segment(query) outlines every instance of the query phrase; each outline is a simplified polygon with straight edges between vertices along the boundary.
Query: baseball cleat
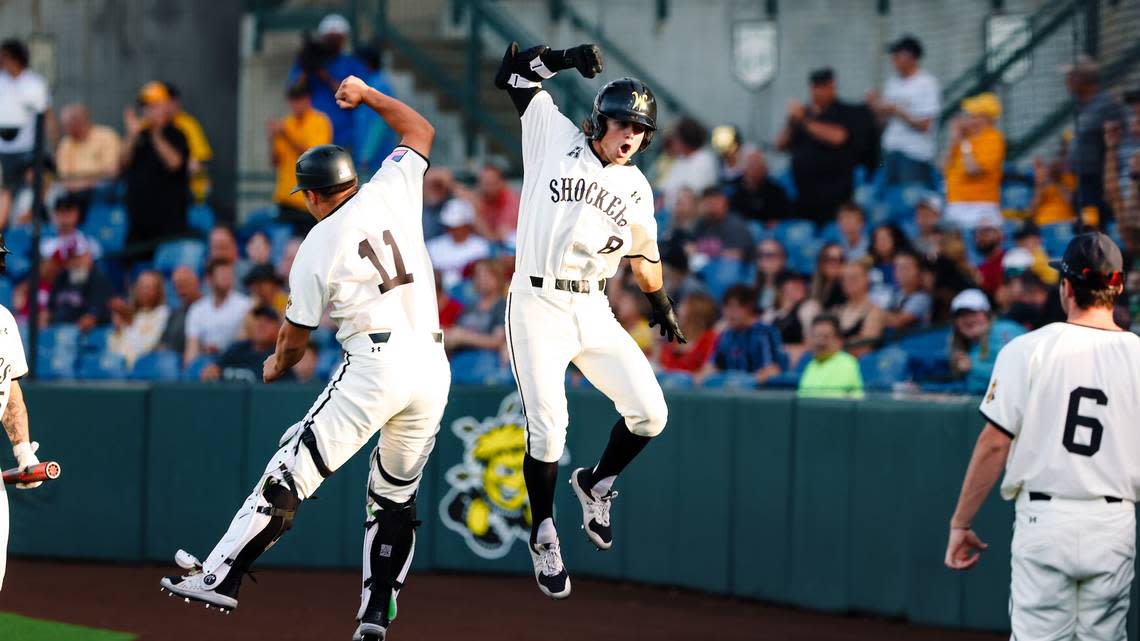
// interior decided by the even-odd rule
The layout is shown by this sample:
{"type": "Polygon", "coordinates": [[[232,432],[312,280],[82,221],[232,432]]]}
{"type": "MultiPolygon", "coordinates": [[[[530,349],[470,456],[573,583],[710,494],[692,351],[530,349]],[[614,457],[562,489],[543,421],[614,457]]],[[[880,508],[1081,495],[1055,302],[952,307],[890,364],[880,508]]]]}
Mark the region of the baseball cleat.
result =
{"type": "Polygon", "coordinates": [[[581,505],[583,513],[583,529],[591,542],[600,550],[607,550],[611,548],[613,540],[610,513],[612,501],[619,493],[612,490],[599,497],[595,497],[593,493],[582,485],[579,479],[584,474],[588,474],[588,470],[584,468],[577,468],[570,476],[570,483],[581,505]]]}
{"type": "Polygon", "coordinates": [[[167,576],[160,580],[160,590],[168,593],[172,597],[177,596],[182,597],[186,603],[193,601],[204,603],[207,609],[215,608],[227,614],[237,607],[236,589],[232,595],[216,591],[218,587],[215,574],[204,574],[200,563],[197,558],[180,548],[175,555],[176,564],[189,572],[186,576],[167,576]]]}
{"type": "Polygon", "coordinates": [[[541,543],[529,546],[535,571],[535,576],[540,590],[547,596],[553,599],[565,599],[570,595],[571,589],[570,579],[561,559],[559,543],[555,541],[547,543],[541,543]]]}
{"type": "Polygon", "coordinates": [[[386,631],[394,615],[394,603],[391,611],[392,617],[384,616],[383,613],[369,610],[364,613],[352,638],[355,641],[384,641],[386,637],[386,631]]]}

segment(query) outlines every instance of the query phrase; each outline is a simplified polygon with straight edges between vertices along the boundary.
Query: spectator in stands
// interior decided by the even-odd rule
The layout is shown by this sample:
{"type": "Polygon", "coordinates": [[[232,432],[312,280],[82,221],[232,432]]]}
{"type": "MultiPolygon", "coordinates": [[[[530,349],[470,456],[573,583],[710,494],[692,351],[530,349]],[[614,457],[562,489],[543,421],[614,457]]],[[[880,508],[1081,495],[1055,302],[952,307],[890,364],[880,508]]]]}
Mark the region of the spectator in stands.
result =
{"type": "Polygon", "coordinates": [[[781,363],[785,360],[778,330],[774,327],[758,320],[756,316],[756,291],[746,285],[736,285],[729,288],[724,295],[722,308],[724,327],[719,337],[712,357],[696,378],[698,382],[717,372],[743,372],[752,374],[758,384],[762,385],[768,380],[782,371],[781,363]]]}
{"type": "Polygon", "coordinates": [[[749,262],[753,260],[754,246],[751,233],[746,223],[729,210],[728,199],[724,192],[715,186],[711,186],[702,191],[699,208],[701,217],[693,232],[694,252],[710,259],[717,258],[749,262]]]}
{"type": "Polygon", "coordinates": [[[823,310],[835,308],[846,300],[840,283],[845,259],[844,249],[837,243],[827,243],[821,248],[817,258],[811,288],[811,297],[823,310]]]}
{"type": "Polygon", "coordinates": [[[667,342],[662,345],[658,357],[660,367],[665,371],[696,374],[702,370],[712,354],[717,342],[718,336],[715,327],[718,315],[716,301],[706,293],[697,291],[681,299],[677,309],[678,316],[682,330],[687,337],[692,337],[688,343],[667,342]]]}
{"type": "Polygon", "coordinates": [[[1002,290],[1004,307],[1002,315],[1005,319],[1014,322],[1028,330],[1034,330],[1053,322],[1065,322],[1066,316],[1061,304],[1059,287],[1044,283],[1029,267],[1031,258],[1018,248],[1007,253],[1006,286],[1002,290]],[[1011,264],[1011,258],[1016,258],[1020,252],[1025,259],[1017,266],[1011,264]]]}
{"type": "Polygon", "coordinates": [[[118,133],[109,127],[91,123],[89,110],[86,105],[79,103],[66,105],[61,111],[61,122],[64,134],[56,151],[55,161],[59,176],[65,190],[80,197],[84,204],[90,201],[92,190],[116,179],[118,175],[122,141],[118,133]]]}
{"type": "Polygon", "coordinates": [[[206,271],[209,293],[190,306],[185,320],[185,349],[183,355],[183,365],[188,365],[201,355],[215,355],[223,352],[239,337],[243,321],[251,306],[250,298],[234,290],[235,279],[233,263],[223,258],[212,258],[207,262],[206,271]]]}
{"type": "Polygon", "coordinates": [[[322,19],[317,30],[317,39],[305,43],[287,79],[287,86],[302,84],[308,87],[314,107],[326,115],[331,120],[333,128],[333,143],[351,151],[356,138],[354,110],[341,110],[336,103],[335,94],[342,80],[351,75],[363,78],[370,76],[368,67],[357,57],[345,52],[351,32],[349,21],[339,14],[329,14],[322,19]]]}
{"type": "Polygon", "coordinates": [[[504,242],[513,239],[518,221],[519,193],[508,185],[502,169],[493,163],[486,163],[479,174],[476,192],[477,202],[475,229],[483,237],[494,242],[504,242]]]}
{"type": "Polygon", "coordinates": [[[277,273],[286,283],[294,260],[299,249],[302,239],[294,237],[287,242],[284,249],[281,257],[276,267],[277,273]]]}
{"type": "Polygon", "coordinates": [[[978,270],[980,277],[980,288],[988,295],[992,297],[1002,285],[1003,277],[1002,261],[1005,251],[1003,245],[1004,235],[999,218],[987,218],[980,221],[974,231],[974,245],[982,261],[978,264],[978,270]]]}
{"type": "Polygon", "coordinates": [[[285,282],[268,263],[253,266],[244,278],[243,283],[249,296],[252,300],[251,305],[255,307],[268,307],[283,315],[288,301],[288,296],[283,287],[285,282]]]}
{"type": "Polygon", "coordinates": [[[784,272],[787,262],[786,252],[782,244],[774,239],[764,239],[758,244],[757,275],[756,289],[758,293],[758,309],[763,312],[771,309],[775,303],[779,286],[777,282],[780,275],[784,272]]]}
{"type": "Polygon", "coordinates": [[[1074,207],[1079,213],[1087,206],[1095,207],[1099,213],[1101,222],[1112,219],[1114,214],[1108,208],[1104,196],[1104,173],[1106,154],[1104,135],[1106,122],[1124,122],[1124,112],[1114,97],[1100,87],[1100,68],[1096,61],[1082,54],[1074,66],[1067,67],[1065,80],[1067,89],[1078,105],[1076,117],[1077,127],[1068,159],[1068,168],[1077,178],[1077,187],[1074,194],[1074,207]]]}
{"type": "Polygon", "coordinates": [[[189,187],[195,202],[204,202],[210,189],[210,181],[206,165],[213,157],[213,152],[200,122],[193,116],[184,110],[179,89],[168,81],[164,83],[169,94],[173,113],[171,124],[182,132],[188,144],[188,169],[190,178],[189,187]]]}
{"type": "Polygon", "coordinates": [[[243,280],[251,268],[250,262],[240,257],[236,237],[232,229],[226,225],[218,224],[208,234],[208,246],[207,261],[219,260],[232,264],[237,280],[243,280]]]}
{"type": "Polygon", "coordinates": [[[434,277],[439,315],[440,325],[441,329],[447,329],[454,326],[462,315],[464,311],[464,307],[462,303],[449,295],[443,287],[443,279],[440,270],[434,270],[434,277]]]}
{"type": "Polygon", "coordinates": [[[454,197],[454,190],[455,180],[451,170],[444,167],[430,167],[427,171],[424,178],[423,219],[424,239],[430,240],[442,235],[446,230],[441,221],[441,213],[448,201],[454,197]]]}
{"type": "Polygon", "coordinates": [[[922,185],[933,188],[933,162],[935,158],[937,120],[940,115],[940,86],[937,79],[919,65],[924,52],[921,42],[908,34],[891,43],[888,49],[896,75],[887,80],[881,99],[874,91],[868,92],[867,103],[886,126],[882,136],[882,145],[885,182],[886,186],[922,185]]]}
{"type": "Polygon", "coordinates": [[[705,292],[705,286],[699,277],[690,271],[690,265],[688,256],[681,245],[674,243],[665,243],[660,246],[663,269],[664,287],[678,300],[683,300],[692,294],[705,292]]]}
{"type": "Polygon", "coordinates": [[[246,240],[245,251],[246,260],[250,263],[251,268],[263,265],[269,265],[272,270],[271,262],[272,246],[266,233],[261,230],[257,230],[246,240]]]}
{"type": "Polygon", "coordinates": [[[687,188],[681,188],[677,193],[673,207],[667,211],[669,216],[667,228],[663,235],[664,239],[662,246],[671,245],[679,247],[687,252],[691,252],[695,228],[700,219],[697,195],[687,188]]]}
{"type": "Polygon", "coordinates": [[[718,173],[720,184],[728,184],[738,180],[745,170],[747,157],[751,154],[759,151],[755,145],[744,142],[740,131],[737,127],[730,125],[721,125],[712,129],[710,140],[711,147],[717,156],[719,162],[718,173]]]}
{"type": "Polygon", "coordinates": [[[978,287],[978,273],[974,266],[969,263],[966,247],[959,229],[951,223],[940,223],[941,230],[939,250],[932,267],[933,277],[933,293],[935,304],[933,322],[946,321],[952,299],[963,290],[978,287]]]}
{"type": "Polygon", "coordinates": [[[109,303],[114,332],[108,339],[108,350],[123,357],[129,370],[138,358],[158,348],[172,311],[165,303],[165,286],[161,273],[154,271],[143,271],[137,278],[128,301],[118,297],[112,298],[109,303]]]}
{"type": "Polygon", "coordinates": [[[47,139],[44,144],[44,150],[51,150],[53,142],[57,137],[49,87],[43,77],[29,68],[29,55],[27,47],[21,40],[7,39],[0,43],[0,96],[4,96],[6,100],[14,101],[28,117],[24,125],[16,128],[15,137],[0,137],[0,185],[11,192],[21,183],[24,172],[31,165],[35,139],[35,124],[33,115],[41,112],[45,113],[45,132],[47,139]]]}
{"type": "Polygon", "coordinates": [[[194,270],[186,266],[180,266],[173,271],[172,280],[175,293],[178,298],[178,306],[173,309],[170,314],[160,340],[160,344],[162,348],[171,350],[179,354],[184,354],[186,345],[186,320],[190,309],[202,296],[199,280],[194,270]]]}
{"type": "Polygon", "coordinates": [[[1047,285],[1052,286],[1057,284],[1059,279],[1059,273],[1049,265],[1049,257],[1043,245],[1040,229],[1030,220],[1026,220],[1014,233],[1014,239],[1016,247],[1023,249],[1031,255],[1032,259],[1030,270],[1047,285]]]}
{"type": "Polygon", "coordinates": [[[657,345],[655,333],[648,323],[648,316],[649,310],[645,307],[648,303],[640,291],[629,285],[623,284],[609,288],[608,283],[606,292],[615,316],[619,323],[634,340],[638,347],[649,357],[650,361],[654,360],[653,352],[657,345]]]}
{"type": "Polygon", "coordinates": [[[53,283],[47,307],[47,317],[42,319],[41,325],[52,323],[75,323],[83,333],[99,325],[110,322],[109,302],[114,294],[114,288],[110,280],[95,264],[93,255],[85,243],[76,240],[59,247],[57,253],[62,260],[64,268],[58,275],[53,283]]]}
{"type": "Polygon", "coordinates": [[[1125,92],[1125,102],[1130,108],[1130,122],[1120,122],[1110,121],[1105,123],[1104,138],[1106,149],[1104,175],[1105,198],[1121,226],[1127,225],[1134,226],[1140,223],[1140,90],[1125,92]]]}
{"type": "Polygon", "coordinates": [[[332,122],[326,114],[314,109],[307,84],[299,83],[290,86],[285,93],[289,113],[283,117],[268,120],[266,127],[270,153],[270,163],[275,167],[276,179],[273,200],[278,208],[278,220],[290,224],[297,235],[305,235],[315,223],[313,216],[308,213],[302,193],[293,189],[296,185],[295,166],[299,155],[311,147],[331,143],[333,138],[332,122]]]}
{"type": "Polygon", "coordinates": [[[137,260],[149,260],[158,242],[187,232],[187,205],[189,184],[188,163],[188,143],[183,133],[172,125],[173,109],[168,90],[161,83],[151,82],[144,85],[138,99],[143,111],[141,118],[131,106],[124,110],[124,125],[127,136],[119,159],[126,185],[125,203],[129,220],[128,244],[143,244],[134,255],[137,260]]]}
{"type": "Polygon", "coordinates": [[[794,272],[784,271],[777,278],[778,295],[773,308],[762,315],[761,320],[776,327],[780,334],[782,343],[791,363],[796,363],[806,350],[807,331],[815,317],[821,313],[821,307],[818,302],[808,296],[808,282],[806,276],[794,272]]]}
{"type": "Polygon", "coordinates": [[[914,329],[928,326],[932,316],[933,299],[923,288],[923,261],[917,254],[907,250],[897,254],[894,259],[894,274],[896,285],[892,299],[884,314],[884,327],[897,331],[914,329]]]}
{"type": "Polygon", "coordinates": [[[839,232],[839,242],[844,252],[845,260],[856,260],[865,256],[869,250],[870,240],[866,229],[864,211],[852,201],[846,201],[839,206],[837,214],[837,224],[839,232]]]}
{"type": "Polygon", "coordinates": [[[937,256],[940,234],[937,225],[941,217],[942,205],[942,199],[933,192],[929,192],[921,197],[916,205],[914,218],[916,233],[911,240],[913,249],[928,260],[932,260],[937,256]]]}
{"type": "Polygon", "coordinates": [[[102,250],[97,241],[83,232],[78,227],[80,221],[82,202],[78,195],[71,193],[61,194],[56,200],[52,212],[51,218],[57,234],[44,238],[40,241],[40,256],[49,258],[56,254],[58,249],[68,244],[83,243],[96,261],[102,257],[102,250]]]}
{"type": "Polygon", "coordinates": [[[949,365],[952,376],[963,381],[968,393],[983,393],[987,388],[998,353],[1009,341],[1026,332],[1014,322],[1000,320],[992,322],[990,303],[984,292],[977,289],[968,289],[958,294],[952,302],[953,328],[949,351],[949,365]]]}
{"type": "MultiPolygon", "coordinates": [[[[274,353],[279,329],[281,324],[281,315],[269,306],[257,306],[252,311],[253,324],[249,339],[234,342],[223,351],[215,363],[208,364],[201,371],[200,378],[203,382],[220,380],[228,382],[259,383],[263,380],[262,371],[265,360],[274,353]]],[[[293,378],[291,373],[285,380],[293,378]]]]}
{"type": "Polygon", "coordinates": [[[851,199],[853,191],[853,173],[857,160],[852,134],[857,119],[849,107],[839,102],[833,70],[826,68],[813,71],[809,77],[811,104],[807,106],[796,100],[788,101],[786,125],[777,136],[776,143],[779,149],[790,153],[792,174],[798,196],[794,209],[796,217],[825,222],[832,220],[841,204],[851,199]]]}
{"type": "Polygon", "coordinates": [[[657,188],[663,198],[663,204],[666,209],[672,209],[680,189],[687,188],[695,194],[700,194],[709,187],[717,185],[718,179],[718,160],[713,151],[706,146],[708,134],[704,126],[691,117],[684,117],[676,125],[666,140],[666,153],[672,160],[667,173],[658,183],[657,188]]]}
{"type": "Polygon", "coordinates": [[[870,264],[868,258],[855,261],[850,261],[844,264],[841,283],[846,302],[831,310],[838,318],[840,325],[840,335],[844,340],[847,351],[858,357],[870,352],[875,348],[884,331],[884,311],[870,300],[870,264]]]}
{"type": "Polygon", "coordinates": [[[1076,176],[1066,171],[1064,161],[1061,157],[1048,162],[1037,156],[1034,160],[1034,190],[1031,208],[1033,219],[1037,225],[1071,223],[1076,220],[1076,214],[1073,208],[1073,192],[1076,187],[1076,176]]]}
{"type": "Polygon", "coordinates": [[[503,352],[506,343],[504,326],[506,306],[504,297],[505,283],[502,273],[497,262],[492,259],[486,258],[475,261],[473,268],[473,286],[478,298],[473,304],[465,309],[455,325],[447,332],[445,344],[449,352],[457,352],[469,349],[477,349],[503,352]]]}
{"type": "Polygon", "coordinates": [[[315,342],[311,341],[307,345],[304,353],[301,359],[291,370],[294,377],[294,382],[302,384],[312,382],[315,378],[317,365],[319,360],[319,348],[315,342]]]}
{"type": "MultiPolygon", "coordinates": [[[[32,168],[28,167],[24,171],[23,179],[8,193],[9,197],[0,209],[0,228],[6,228],[10,226],[22,226],[31,224],[34,201],[33,179],[34,173],[32,168]]],[[[62,193],[58,184],[53,181],[52,170],[52,165],[49,159],[45,159],[41,194],[43,203],[50,203],[62,193]]]]}
{"type": "Polygon", "coordinates": [[[901,253],[914,251],[911,244],[900,227],[892,222],[877,226],[872,233],[872,242],[869,254],[872,259],[872,267],[878,274],[876,281],[891,289],[896,286],[895,269],[895,258],[901,253]]]}
{"type": "Polygon", "coordinates": [[[863,399],[863,382],[858,362],[855,357],[844,351],[839,321],[834,315],[824,314],[815,318],[811,325],[811,338],[812,358],[808,363],[800,379],[797,393],[799,397],[863,399]]]}
{"type": "MultiPolygon", "coordinates": [[[[353,126],[355,138],[353,146],[355,164],[359,173],[370,176],[374,173],[399,142],[394,130],[372,109],[356,109],[353,113],[354,121],[353,126]]],[[[357,49],[356,55],[368,68],[368,75],[362,78],[367,85],[388,96],[397,97],[382,67],[381,52],[374,47],[367,46],[357,49]]]]}
{"type": "Polygon", "coordinates": [[[961,104],[962,114],[950,120],[948,149],[944,165],[947,203],[945,211],[946,218],[968,231],[984,219],[1000,217],[1000,199],[1005,153],[1005,139],[995,125],[1001,114],[1001,104],[996,95],[987,92],[963,100],[961,104]]]}
{"type": "Polygon", "coordinates": [[[441,214],[441,221],[448,232],[428,242],[427,247],[433,266],[443,274],[443,286],[449,289],[459,283],[463,278],[463,272],[471,264],[478,260],[490,257],[491,247],[489,241],[474,232],[475,212],[471,205],[464,200],[452,197],[448,202],[441,214]]]}
{"type": "Polygon", "coordinates": [[[762,152],[754,148],[743,155],[743,169],[735,179],[728,183],[727,189],[730,194],[730,209],[743,218],[763,223],[768,226],[791,217],[791,209],[789,200],[783,188],[769,177],[766,160],[762,152]]]}

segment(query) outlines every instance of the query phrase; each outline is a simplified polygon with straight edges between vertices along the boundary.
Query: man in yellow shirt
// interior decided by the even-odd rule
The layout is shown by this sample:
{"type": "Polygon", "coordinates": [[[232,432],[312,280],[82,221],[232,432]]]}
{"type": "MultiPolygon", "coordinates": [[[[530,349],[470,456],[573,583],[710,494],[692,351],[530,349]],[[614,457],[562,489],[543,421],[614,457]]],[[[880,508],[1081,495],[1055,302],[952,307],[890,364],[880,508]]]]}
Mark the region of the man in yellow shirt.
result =
{"type": "Polygon", "coordinates": [[[213,152],[202,126],[196,118],[183,110],[179,90],[170,83],[164,83],[171,100],[171,107],[174,111],[173,126],[181,131],[186,139],[189,149],[190,190],[194,197],[195,202],[204,202],[211,186],[205,164],[212,160],[213,152]]]}
{"type": "Polygon", "coordinates": [[[303,235],[316,223],[308,212],[301,192],[291,193],[296,182],[295,165],[299,155],[311,147],[331,143],[333,135],[332,125],[328,116],[312,107],[308,86],[303,83],[296,83],[285,92],[290,113],[283,118],[270,120],[267,124],[270,152],[270,161],[276,168],[277,176],[273,199],[279,208],[279,221],[290,223],[298,234],[303,235]]]}
{"type": "Polygon", "coordinates": [[[822,314],[814,319],[811,328],[812,359],[801,376],[797,393],[799,397],[863,399],[864,395],[862,378],[858,362],[853,356],[842,350],[843,341],[837,317],[829,314],[822,314]]]}
{"type": "Polygon", "coordinates": [[[950,136],[947,156],[944,164],[947,202],[945,213],[946,218],[966,230],[973,229],[979,221],[1001,219],[1000,199],[1005,153],[1005,139],[995,125],[1001,114],[1001,103],[993,93],[987,92],[963,100],[961,104],[963,114],[950,122],[950,136]]]}
{"type": "Polygon", "coordinates": [[[63,186],[69,192],[87,192],[101,183],[114,179],[119,173],[119,158],[122,142],[118,133],[109,127],[91,123],[89,110],[84,104],[74,103],[64,107],[61,112],[61,120],[65,134],[56,150],[56,163],[63,186]]]}

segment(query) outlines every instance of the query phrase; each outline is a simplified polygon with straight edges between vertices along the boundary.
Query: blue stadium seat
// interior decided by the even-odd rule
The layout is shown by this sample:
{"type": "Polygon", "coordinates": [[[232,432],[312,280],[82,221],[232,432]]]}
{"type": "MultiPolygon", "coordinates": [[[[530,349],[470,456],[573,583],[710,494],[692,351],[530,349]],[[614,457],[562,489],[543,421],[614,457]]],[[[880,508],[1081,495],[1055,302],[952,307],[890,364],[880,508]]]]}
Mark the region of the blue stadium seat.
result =
{"type": "Polygon", "coordinates": [[[190,206],[188,213],[188,221],[190,228],[205,235],[215,226],[216,216],[214,211],[208,204],[202,203],[198,203],[190,206]]]}
{"type": "Polygon", "coordinates": [[[85,353],[79,357],[77,371],[77,378],[89,380],[104,380],[123,379],[127,378],[127,366],[123,356],[104,350],[99,352],[85,353]]]}
{"type": "Polygon", "coordinates": [[[0,305],[1,305],[10,310],[12,306],[12,283],[6,278],[0,277],[0,305]]]}
{"type": "Polygon", "coordinates": [[[171,273],[178,267],[185,265],[200,273],[203,269],[207,252],[206,244],[199,240],[185,239],[165,242],[158,246],[154,259],[154,268],[167,274],[171,273]]]}
{"type": "Polygon", "coordinates": [[[498,352],[494,350],[468,349],[456,353],[451,356],[452,381],[457,384],[470,384],[475,385],[484,384],[488,378],[495,378],[499,376],[500,371],[504,369],[498,352]]]}
{"type": "Polygon", "coordinates": [[[1020,182],[1007,182],[1002,185],[1001,192],[1001,208],[1022,211],[1026,211],[1030,208],[1033,198],[1033,185],[1020,182]]]}
{"type": "Polygon", "coordinates": [[[1056,223],[1047,225],[1040,227],[1042,242],[1046,251],[1050,257],[1058,258],[1062,256],[1069,242],[1074,237],[1072,225],[1069,223],[1056,223]]]}
{"type": "Polygon", "coordinates": [[[180,377],[180,358],[178,354],[170,350],[157,350],[141,356],[135,363],[130,373],[130,380],[153,381],[177,381],[180,377]]]}
{"type": "Polygon", "coordinates": [[[711,375],[702,382],[702,388],[709,389],[726,389],[731,390],[756,389],[757,385],[756,379],[753,375],[746,372],[732,371],[722,372],[711,375]]]}
{"type": "Polygon", "coordinates": [[[41,350],[46,349],[50,350],[69,351],[74,354],[78,352],[80,332],[77,326],[73,324],[57,324],[41,329],[38,336],[38,346],[41,350]]]}
{"type": "Polygon", "coordinates": [[[833,221],[826,224],[820,231],[817,238],[825,242],[839,242],[841,237],[841,232],[840,232],[837,221],[833,221]]]}
{"type": "Polygon", "coordinates": [[[719,301],[723,296],[726,290],[733,285],[740,283],[751,283],[755,277],[753,264],[745,264],[738,260],[723,258],[714,258],[699,270],[699,275],[706,285],[708,292],[714,299],[719,301]]]}
{"type": "Polygon", "coordinates": [[[45,349],[41,348],[37,353],[36,364],[36,377],[43,380],[60,380],[71,379],[75,377],[76,351],[45,349]]]}
{"type": "Polygon", "coordinates": [[[318,347],[318,353],[335,348],[339,351],[339,347],[336,340],[336,330],[324,325],[320,325],[310,334],[310,340],[314,342],[318,347]]]}
{"type": "Polygon", "coordinates": [[[114,332],[113,326],[107,325],[95,327],[85,333],[80,335],[78,343],[80,348],[84,353],[95,352],[103,352],[107,347],[108,341],[110,337],[114,332]]]}
{"type": "Polygon", "coordinates": [[[10,253],[6,260],[6,272],[9,277],[18,281],[23,279],[29,272],[31,268],[31,251],[32,245],[30,227],[26,226],[12,226],[4,234],[5,244],[10,253]]]}
{"type": "Polygon", "coordinates": [[[856,204],[865,209],[871,206],[875,201],[876,191],[876,187],[871,184],[864,183],[857,186],[854,191],[852,199],[856,204]]]}
{"type": "Polygon", "coordinates": [[[790,270],[803,274],[812,274],[815,270],[815,262],[819,252],[825,243],[823,239],[815,239],[793,246],[787,248],[787,265],[790,270]]]}
{"type": "Polygon", "coordinates": [[[475,291],[473,282],[469,279],[461,281],[448,289],[448,296],[456,300],[465,307],[472,305],[478,300],[478,295],[475,291]]]}
{"type": "Polygon", "coordinates": [[[243,242],[256,231],[264,228],[268,225],[277,222],[278,210],[276,206],[266,206],[249,212],[246,216],[238,231],[238,238],[243,242]]]}
{"type": "Polygon", "coordinates": [[[895,345],[911,355],[924,355],[932,353],[945,354],[948,349],[950,334],[949,328],[940,328],[909,335],[898,340],[895,345]]]}
{"type": "Polygon", "coordinates": [[[662,371],[657,374],[657,379],[661,387],[665,389],[690,389],[694,387],[694,381],[693,376],[690,372],[670,371],[662,371]]]}
{"type": "Polygon", "coordinates": [[[336,348],[322,348],[318,354],[318,360],[315,374],[315,378],[328,380],[334,372],[344,360],[343,351],[338,347],[336,348]]]}
{"type": "Polygon", "coordinates": [[[892,210],[890,206],[887,202],[877,202],[865,211],[867,226],[872,227],[887,223],[892,221],[892,210]]]}
{"type": "Polygon", "coordinates": [[[796,189],[790,168],[788,168],[774,176],[773,179],[784,191],[790,201],[794,202],[798,195],[798,190],[796,189]]]}
{"type": "Polygon", "coordinates": [[[126,212],[122,205],[97,202],[93,202],[88,209],[82,229],[86,234],[96,239],[105,253],[114,253],[122,250],[126,241],[129,225],[126,212]]]}
{"type": "Polygon", "coordinates": [[[265,226],[262,230],[266,233],[270,243],[272,260],[274,264],[282,258],[286,246],[293,236],[293,229],[289,224],[274,223],[265,226]]]}
{"type": "Polygon", "coordinates": [[[203,355],[196,358],[188,364],[182,374],[182,380],[189,381],[200,381],[202,371],[207,366],[215,362],[214,357],[207,355],[203,355]]]}
{"type": "Polygon", "coordinates": [[[809,351],[802,354],[797,362],[782,373],[767,380],[764,385],[765,388],[788,389],[796,389],[804,371],[812,359],[812,355],[809,351]]]}
{"type": "Polygon", "coordinates": [[[910,379],[908,354],[900,347],[887,347],[861,357],[859,363],[865,389],[872,390],[890,390],[895,383],[910,379]]]}
{"type": "Polygon", "coordinates": [[[757,221],[750,220],[746,222],[754,243],[758,244],[762,241],[772,236],[769,230],[761,223],[757,221]]]}
{"type": "Polygon", "coordinates": [[[791,219],[778,222],[772,230],[772,236],[787,249],[799,244],[814,240],[816,235],[816,229],[814,221],[799,219],[791,219]]]}

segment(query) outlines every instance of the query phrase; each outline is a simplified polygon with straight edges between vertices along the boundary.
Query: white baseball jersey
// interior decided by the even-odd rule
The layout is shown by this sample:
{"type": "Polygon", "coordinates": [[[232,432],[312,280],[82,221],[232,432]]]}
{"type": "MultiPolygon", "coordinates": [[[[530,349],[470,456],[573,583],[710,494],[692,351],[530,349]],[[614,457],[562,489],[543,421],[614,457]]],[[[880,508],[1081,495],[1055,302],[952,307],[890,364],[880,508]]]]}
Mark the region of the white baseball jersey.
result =
{"type": "Polygon", "coordinates": [[[426,334],[439,329],[438,312],[433,269],[423,240],[422,221],[423,176],[429,162],[409,147],[400,146],[393,151],[370,180],[309,232],[299,248],[289,276],[290,296],[285,318],[296,326],[313,329],[318,326],[327,307],[331,306],[331,318],[338,327],[337,338],[341,343],[361,332],[380,330],[409,331],[426,334]]]}
{"type": "Polygon", "coordinates": [[[0,417],[5,412],[8,401],[11,382],[24,376],[28,373],[28,367],[23,346],[16,321],[10,311],[0,304],[0,417]]]}
{"type": "Polygon", "coordinates": [[[1112,497],[1135,502],[1140,488],[1140,427],[1136,423],[1140,410],[1140,336],[1124,331],[1117,332],[1058,322],[1014,339],[998,355],[989,387],[979,409],[985,418],[1013,437],[1001,490],[1003,497],[1012,501],[1022,490],[1045,493],[1058,498],[1082,500],[1112,497]]]}
{"type": "Polygon", "coordinates": [[[603,164],[582,131],[561,113],[547,92],[539,91],[532,99],[521,118],[524,171],[516,245],[516,273],[522,277],[517,287],[530,287],[527,277],[587,280],[613,277],[623,256],[640,256],[657,263],[660,259],[656,241],[657,234],[651,187],[639,169],[630,165],[603,164]]]}

